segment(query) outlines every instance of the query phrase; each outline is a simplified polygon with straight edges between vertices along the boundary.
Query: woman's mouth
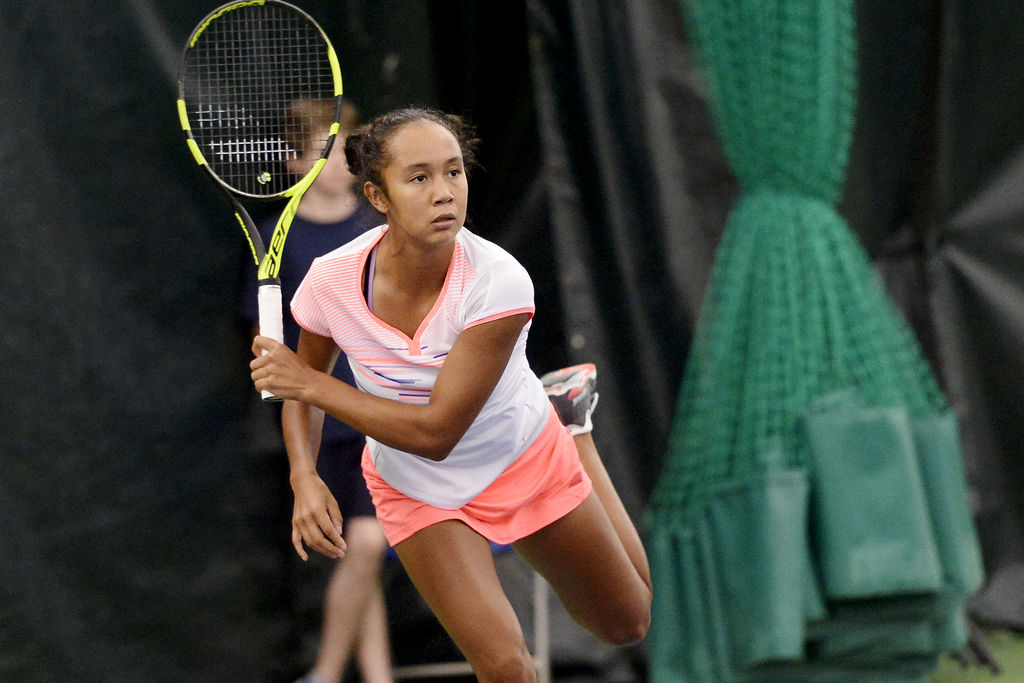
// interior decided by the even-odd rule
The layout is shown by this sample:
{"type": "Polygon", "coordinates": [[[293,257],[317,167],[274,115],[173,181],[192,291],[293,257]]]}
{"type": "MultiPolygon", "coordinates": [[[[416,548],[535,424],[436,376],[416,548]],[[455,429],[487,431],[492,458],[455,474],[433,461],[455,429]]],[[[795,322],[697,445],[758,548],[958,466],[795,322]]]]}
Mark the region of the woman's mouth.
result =
{"type": "Polygon", "coordinates": [[[450,213],[436,217],[431,224],[440,229],[450,229],[455,226],[456,216],[450,213]]]}

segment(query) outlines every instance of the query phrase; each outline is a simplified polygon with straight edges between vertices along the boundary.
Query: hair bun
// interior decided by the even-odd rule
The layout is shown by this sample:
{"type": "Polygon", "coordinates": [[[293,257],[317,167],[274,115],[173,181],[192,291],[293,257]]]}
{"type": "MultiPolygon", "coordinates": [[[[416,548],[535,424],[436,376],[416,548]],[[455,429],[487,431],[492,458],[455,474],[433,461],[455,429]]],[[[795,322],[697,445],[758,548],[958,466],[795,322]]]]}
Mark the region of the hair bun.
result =
{"type": "Polygon", "coordinates": [[[351,174],[357,178],[361,178],[363,170],[362,151],[361,147],[366,137],[368,127],[364,126],[350,134],[345,140],[344,149],[346,161],[351,174]]]}

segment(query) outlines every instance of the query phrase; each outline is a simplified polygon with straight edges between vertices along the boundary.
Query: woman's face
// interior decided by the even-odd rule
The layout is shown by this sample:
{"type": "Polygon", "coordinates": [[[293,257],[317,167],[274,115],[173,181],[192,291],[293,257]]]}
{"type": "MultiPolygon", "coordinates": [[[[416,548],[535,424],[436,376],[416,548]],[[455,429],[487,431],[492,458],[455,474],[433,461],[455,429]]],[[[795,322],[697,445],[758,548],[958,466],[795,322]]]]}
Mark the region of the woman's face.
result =
{"type": "Polygon", "coordinates": [[[455,136],[442,125],[429,120],[416,120],[403,125],[391,138],[388,147],[390,161],[383,171],[384,188],[369,185],[367,196],[378,210],[387,216],[389,229],[403,232],[414,240],[434,244],[451,241],[463,225],[467,213],[468,186],[461,148],[455,136]]]}

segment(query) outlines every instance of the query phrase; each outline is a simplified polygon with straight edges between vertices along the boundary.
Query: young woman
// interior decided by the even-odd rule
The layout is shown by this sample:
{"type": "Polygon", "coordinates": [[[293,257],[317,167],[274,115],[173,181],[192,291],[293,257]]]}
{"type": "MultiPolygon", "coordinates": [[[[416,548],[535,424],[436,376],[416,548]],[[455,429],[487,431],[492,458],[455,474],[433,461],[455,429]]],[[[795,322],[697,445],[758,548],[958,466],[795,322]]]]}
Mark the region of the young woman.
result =
{"type": "MultiPolygon", "coordinates": [[[[386,217],[386,224],[315,261],[292,301],[292,313],[303,328],[296,353],[264,337],[255,338],[251,368],[254,385],[286,398],[282,419],[296,495],[315,477],[315,437],[325,411],[368,436],[362,466],[382,525],[405,570],[482,681],[531,681],[536,677],[521,628],[496,575],[488,540],[513,546],[550,584],[572,617],[606,643],[623,644],[643,638],[650,623],[651,585],[646,556],[638,535],[608,477],[587,427],[574,436],[561,424],[541,382],[528,366],[524,349],[533,311],[533,287],[527,272],[505,251],[465,229],[468,189],[466,172],[476,143],[460,118],[414,107],[384,115],[346,141],[346,159],[372,205],[386,217]],[[345,353],[359,389],[334,380],[328,373],[340,350],[345,353]]],[[[337,510],[327,491],[313,486],[293,523],[292,541],[300,556],[306,557],[305,545],[334,558],[345,553],[337,510]]]]}

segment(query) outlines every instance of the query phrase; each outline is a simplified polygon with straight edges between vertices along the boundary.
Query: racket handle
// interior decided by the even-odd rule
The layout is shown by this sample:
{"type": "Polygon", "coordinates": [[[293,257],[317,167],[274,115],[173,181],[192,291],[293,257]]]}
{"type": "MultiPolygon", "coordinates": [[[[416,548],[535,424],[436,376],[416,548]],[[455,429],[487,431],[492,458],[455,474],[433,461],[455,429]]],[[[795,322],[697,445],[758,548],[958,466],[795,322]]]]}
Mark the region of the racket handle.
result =
{"type": "MultiPolygon", "coordinates": [[[[261,335],[272,338],[277,341],[283,343],[283,321],[281,288],[279,284],[261,284],[258,289],[259,327],[261,335]]],[[[271,392],[263,390],[261,394],[264,401],[275,401],[280,400],[271,392]]]]}

